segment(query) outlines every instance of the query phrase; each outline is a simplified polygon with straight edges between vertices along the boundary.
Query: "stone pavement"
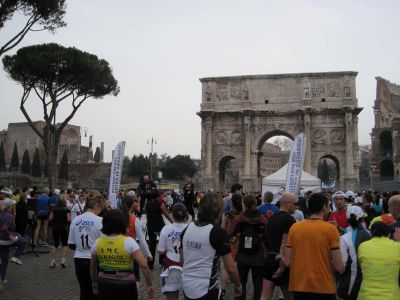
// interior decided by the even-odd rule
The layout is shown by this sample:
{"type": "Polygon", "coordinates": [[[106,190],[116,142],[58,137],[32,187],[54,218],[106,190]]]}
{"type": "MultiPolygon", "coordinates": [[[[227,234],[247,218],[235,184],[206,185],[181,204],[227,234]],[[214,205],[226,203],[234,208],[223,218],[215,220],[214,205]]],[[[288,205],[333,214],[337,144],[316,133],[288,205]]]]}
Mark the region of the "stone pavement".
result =
{"type": "MultiPolygon", "coordinates": [[[[72,255],[72,251],[68,254],[67,269],[62,269],[59,265],[53,269],[49,269],[49,254],[40,254],[38,258],[31,254],[26,254],[23,258],[23,265],[20,266],[10,262],[9,263],[7,274],[7,282],[5,285],[5,291],[0,295],[0,299],[9,300],[45,300],[49,299],[60,300],[79,300],[79,287],[75,275],[72,255]]],[[[165,299],[160,292],[160,285],[159,276],[161,268],[159,265],[156,265],[152,273],[153,283],[157,292],[157,299],[165,299]]],[[[147,299],[145,288],[145,284],[142,278],[142,284],[140,288],[139,299],[147,299]]],[[[227,300],[234,299],[232,285],[230,285],[227,291],[227,300]]],[[[247,299],[252,299],[251,295],[248,295],[247,299]]],[[[47,248],[39,248],[44,251],[47,248]]],[[[250,284],[247,289],[251,290],[250,284]]],[[[11,255],[14,253],[11,250],[11,255]]]]}

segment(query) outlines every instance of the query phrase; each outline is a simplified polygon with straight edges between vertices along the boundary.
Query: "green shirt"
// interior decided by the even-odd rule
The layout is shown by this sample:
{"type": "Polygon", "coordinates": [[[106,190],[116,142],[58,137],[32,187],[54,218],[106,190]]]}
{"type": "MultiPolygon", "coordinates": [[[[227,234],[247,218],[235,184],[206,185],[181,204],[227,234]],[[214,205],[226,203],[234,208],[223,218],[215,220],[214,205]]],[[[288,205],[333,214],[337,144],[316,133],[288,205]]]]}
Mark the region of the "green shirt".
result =
{"type": "Polygon", "coordinates": [[[359,247],[358,255],[363,277],[358,300],[379,300],[383,299],[388,300],[396,300],[400,299],[400,289],[398,283],[398,279],[400,267],[400,243],[391,240],[387,237],[375,237],[370,240],[362,243],[359,247]]]}

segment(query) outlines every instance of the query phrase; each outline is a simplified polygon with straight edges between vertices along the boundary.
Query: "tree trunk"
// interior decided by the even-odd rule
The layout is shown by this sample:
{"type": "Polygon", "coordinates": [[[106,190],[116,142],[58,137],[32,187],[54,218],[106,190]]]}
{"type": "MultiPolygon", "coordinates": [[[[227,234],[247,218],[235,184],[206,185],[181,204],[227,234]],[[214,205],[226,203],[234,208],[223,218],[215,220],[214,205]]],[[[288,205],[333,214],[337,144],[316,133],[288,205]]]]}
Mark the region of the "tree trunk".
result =
{"type": "Polygon", "coordinates": [[[58,153],[59,135],[58,130],[54,135],[54,130],[51,124],[49,129],[48,125],[43,129],[44,135],[44,141],[43,139],[45,154],[46,154],[45,167],[47,169],[47,173],[48,183],[50,191],[54,191],[57,186],[57,161],[58,153]]]}

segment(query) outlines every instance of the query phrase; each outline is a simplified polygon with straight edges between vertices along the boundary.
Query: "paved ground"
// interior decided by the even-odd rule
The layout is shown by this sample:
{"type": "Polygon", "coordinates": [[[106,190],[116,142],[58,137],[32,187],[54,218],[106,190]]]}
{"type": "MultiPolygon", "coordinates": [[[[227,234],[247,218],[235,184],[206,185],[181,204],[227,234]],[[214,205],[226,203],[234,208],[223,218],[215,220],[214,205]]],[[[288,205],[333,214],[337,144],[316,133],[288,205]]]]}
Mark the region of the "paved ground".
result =
{"type": "MultiPolygon", "coordinates": [[[[75,275],[72,255],[72,251],[68,254],[67,268],[63,269],[59,266],[53,269],[49,269],[50,258],[50,254],[41,254],[37,257],[32,254],[25,254],[23,258],[23,265],[19,265],[9,262],[7,274],[7,282],[5,285],[6,291],[0,295],[0,299],[21,300],[44,300],[48,299],[61,300],[79,300],[79,287],[75,275]]],[[[161,268],[159,265],[156,265],[152,273],[153,283],[157,291],[157,295],[156,299],[165,299],[160,292],[160,283],[159,276],[161,268]]],[[[139,299],[147,299],[144,280],[139,293],[139,299]]],[[[232,285],[228,285],[226,300],[234,299],[232,285]]],[[[40,247],[37,250],[49,250],[48,248],[40,247]]],[[[250,282],[248,285],[248,291],[251,292],[250,282]]],[[[247,299],[252,299],[252,295],[248,295],[247,299]]],[[[14,254],[12,249],[10,257],[14,254]]],[[[59,251],[59,257],[61,252],[59,251]]]]}

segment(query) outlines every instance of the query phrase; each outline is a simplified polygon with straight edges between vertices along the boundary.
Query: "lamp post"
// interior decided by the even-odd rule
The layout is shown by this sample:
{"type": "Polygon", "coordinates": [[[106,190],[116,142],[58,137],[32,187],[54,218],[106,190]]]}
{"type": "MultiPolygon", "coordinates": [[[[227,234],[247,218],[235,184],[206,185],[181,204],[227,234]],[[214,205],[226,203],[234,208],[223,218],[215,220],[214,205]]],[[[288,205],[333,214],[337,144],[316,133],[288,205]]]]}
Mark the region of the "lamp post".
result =
{"type": "Polygon", "coordinates": [[[151,136],[151,141],[149,138],[147,141],[147,145],[148,143],[151,147],[150,158],[150,169],[151,167],[150,174],[150,179],[154,178],[153,177],[152,174],[153,176],[153,152],[154,144],[157,144],[157,140],[152,137],[151,136]]]}
{"type": "Polygon", "coordinates": [[[87,136],[88,128],[86,127],[82,127],[81,126],[80,131],[78,146],[78,163],[81,162],[81,150],[82,138],[82,134],[83,132],[85,139],[87,136]]]}

